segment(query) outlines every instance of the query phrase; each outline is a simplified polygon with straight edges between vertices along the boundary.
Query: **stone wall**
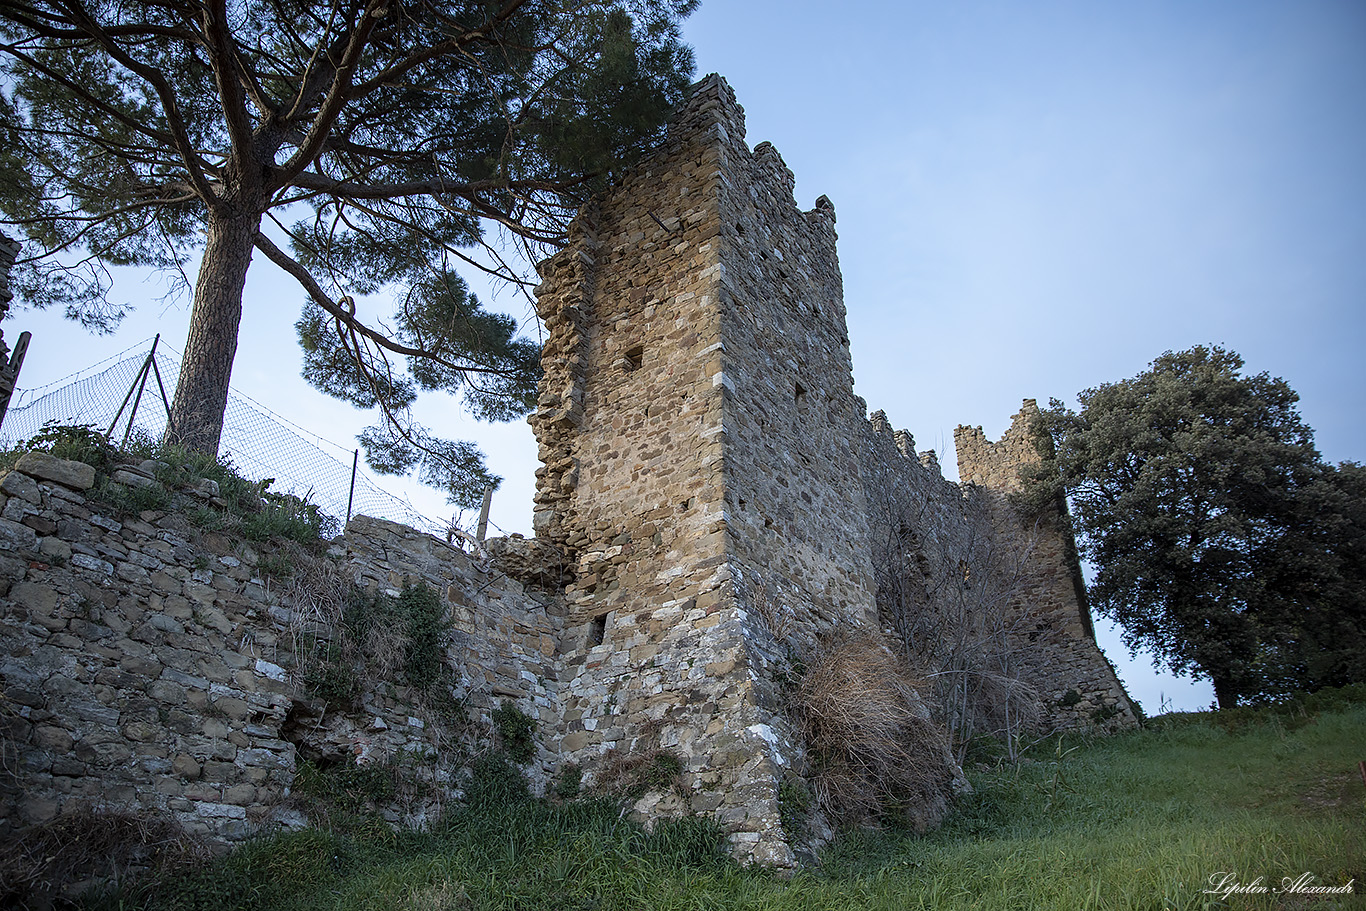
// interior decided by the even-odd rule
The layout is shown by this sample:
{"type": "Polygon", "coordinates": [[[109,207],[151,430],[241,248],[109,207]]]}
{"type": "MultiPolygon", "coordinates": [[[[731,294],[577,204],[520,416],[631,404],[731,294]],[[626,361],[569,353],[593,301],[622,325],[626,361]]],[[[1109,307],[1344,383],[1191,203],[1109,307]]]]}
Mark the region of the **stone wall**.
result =
{"type": "MultiPolygon", "coordinates": [[[[287,798],[301,754],[322,762],[383,762],[415,754],[437,787],[430,802],[385,810],[392,822],[420,823],[459,786],[453,747],[478,748],[492,706],[507,698],[549,726],[554,722],[552,657],[558,644],[556,616],[515,582],[441,542],[392,523],[358,517],[324,556],[281,579],[262,568],[278,552],[194,527],[177,511],[123,516],[91,497],[96,473],[89,466],[30,452],[0,479],[0,722],[4,761],[0,768],[0,834],[82,808],[169,814],[193,832],[232,842],[270,821],[301,822],[287,798]],[[445,656],[458,684],[446,695],[470,708],[469,722],[433,710],[435,701],[410,687],[371,677],[352,705],[323,705],[302,683],[313,648],[335,634],[335,597],[352,583],[389,594],[420,580],[440,592],[454,622],[445,656]]],[[[113,475],[135,486],[157,485],[147,472],[128,466],[113,475]]],[[[528,770],[539,786],[550,769],[552,756],[544,748],[528,770]]]]}
{"type": "MultiPolygon", "coordinates": [[[[1003,500],[981,485],[961,488],[942,479],[934,453],[915,455],[909,434],[894,433],[854,393],[832,205],[823,197],[807,212],[793,200],[793,177],[772,145],[746,146],[744,114],[723,79],[711,76],[696,86],[663,147],[580,213],[568,248],[542,266],[538,301],[548,330],[539,408],[531,419],[541,451],[535,525],[538,535],[569,553],[568,622],[580,651],[565,650],[562,691],[566,709],[563,755],[583,764],[591,778],[624,750],[675,749],[686,763],[687,809],[716,815],[743,858],[782,865],[793,862],[776,799],[783,779],[811,772],[788,697],[792,657],[810,658],[825,641],[853,630],[885,630],[892,648],[917,654],[907,637],[948,638],[927,607],[945,602],[947,589],[994,592],[1014,633],[991,657],[1026,677],[1032,712],[1044,726],[1056,720],[1045,704],[1062,678],[1085,693],[1068,720],[1122,699],[1081,672],[1107,666],[1092,642],[1070,626],[1052,633],[1056,578],[1068,573],[1058,553],[1000,519],[1003,500]],[[907,623],[888,622],[891,587],[910,594],[897,603],[923,609],[907,623]]],[[[661,803],[637,808],[649,814],[679,810],[661,803]]]]}
{"type": "Polygon", "coordinates": [[[740,856],[768,863],[791,864],[791,854],[779,828],[776,784],[768,756],[766,714],[758,709],[746,646],[750,619],[736,603],[726,494],[726,396],[732,388],[723,369],[722,316],[717,301],[723,272],[719,199],[730,179],[731,127],[737,107],[724,84],[715,79],[695,92],[662,148],[578,218],[569,248],[543,266],[539,300],[548,331],[538,412],[531,419],[545,464],[538,477],[536,531],[568,549],[575,576],[565,591],[578,646],[563,655],[564,757],[582,763],[591,781],[624,755],[665,748],[684,760],[684,797],[653,795],[640,809],[653,813],[704,812],[720,819],[740,856]]]}
{"type": "Polygon", "coordinates": [[[1002,541],[1016,541],[1024,559],[1020,589],[1012,600],[1012,612],[1023,621],[1014,628],[1013,650],[1019,655],[1023,677],[1039,692],[1042,723],[1048,727],[1075,727],[1104,722],[1112,727],[1135,725],[1139,714],[1097,644],[1074,541],[1059,521],[1061,516],[1055,507],[1034,518],[1023,517],[1011,505],[1008,498],[1022,489],[1020,469],[1039,462],[1034,425],[1038,412],[1037,401],[1027,398],[1000,441],[988,442],[980,427],[959,426],[954,434],[963,484],[982,490],[994,534],[1002,541]]]}

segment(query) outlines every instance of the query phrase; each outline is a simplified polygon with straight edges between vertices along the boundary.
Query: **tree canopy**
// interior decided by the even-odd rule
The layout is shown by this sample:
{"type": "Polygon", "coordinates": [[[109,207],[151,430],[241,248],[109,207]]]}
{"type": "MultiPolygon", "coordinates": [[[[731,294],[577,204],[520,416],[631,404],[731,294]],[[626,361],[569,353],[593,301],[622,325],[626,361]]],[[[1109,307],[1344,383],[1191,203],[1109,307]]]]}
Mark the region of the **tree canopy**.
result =
{"type": "Polygon", "coordinates": [[[1366,639],[1360,582],[1366,553],[1366,488],[1360,466],[1324,464],[1296,408],[1298,396],[1284,381],[1264,373],[1245,377],[1242,357],[1217,346],[1161,355],[1137,377],[1082,391],[1077,412],[1055,399],[1041,418],[1053,450],[1033,481],[1059,477],[1071,506],[1081,553],[1097,571],[1089,593],[1094,607],[1120,624],[1129,647],[1147,646],[1175,672],[1195,671],[1211,678],[1221,708],[1242,699],[1363,679],[1360,650],[1366,639]]]}
{"type": "Polygon", "coordinates": [[[474,447],[431,437],[404,416],[417,389],[461,390],[476,415],[503,420],[530,407],[536,368],[535,345],[516,338],[516,325],[482,309],[455,272],[458,266],[513,276],[495,244],[485,243],[486,224],[540,251],[561,243],[569,219],[596,186],[661,134],[666,115],[690,82],[692,60],[677,31],[694,0],[18,0],[0,0],[0,222],[21,228],[36,253],[17,264],[14,280],[21,299],[33,306],[57,305],[94,330],[114,326],[124,310],[109,299],[108,266],[131,265],[181,271],[202,247],[185,358],[171,414],[173,437],[199,450],[217,450],[241,316],[244,280],[255,251],[296,279],[309,300],[298,325],[307,378],[328,394],[383,410],[388,420],[366,434],[372,465],[397,470],[420,463],[431,480],[457,465],[449,493],[463,503],[484,469],[474,447]],[[394,288],[396,311],[387,324],[358,316],[357,298],[394,288]]]}

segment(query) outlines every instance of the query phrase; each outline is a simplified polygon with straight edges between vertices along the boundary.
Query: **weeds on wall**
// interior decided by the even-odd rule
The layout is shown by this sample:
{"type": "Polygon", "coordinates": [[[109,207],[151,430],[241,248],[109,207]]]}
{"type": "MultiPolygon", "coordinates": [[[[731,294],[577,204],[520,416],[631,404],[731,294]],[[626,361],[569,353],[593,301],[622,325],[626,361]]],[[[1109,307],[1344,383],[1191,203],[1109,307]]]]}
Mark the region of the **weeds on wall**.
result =
{"type": "Polygon", "coordinates": [[[56,458],[83,462],[95,468],[97,472],[107,472],[119,459],[118,450],[106,441],[103,433],[91,425],[71,425],[49,422],[33,437],[9,449],[0,450],[0,470],[12,469],[22,455],[31,451],[45,452],[56,458]]]}
{"type": "Polygon", "coordinates": [[[935,524],[928,499],[884,498],[870,504],[876,517],[873,560],[880,620],[895,631],[905,658],[932,685],[927,695],[936,716],[946,729],[956,758],[961,765],[972,743],[985,734],[1006,743],[1008,758],[1016,758],[1020,737],[1038,721],[1040,695],[1020,678],[1021,650],[1036,619],[1018,604],[1039,532],[1038,526],[1021,526],[1010,541],[993,532],[979,491],[964,500],[964,508],[977,516],[968,525],[968,539],[954,542],[942,535],[923,535],[922,530],[935,524]]]}
{"type": "Polygon", "coordinates": [[[434,777],[421,754],[406,753],[393,756],[384,761],[361,764],[352,760],[341,763],[327,764],[305,760],[300,763],[291,786],[291,802],[306,813],[313,827],[365,837],[371,840],[397,837],[396,831],[383,815],[383,810],[390,807],[409,815],[425,807],[441,807],[444,803],[444,790],[434,777]]]}
{"type": "Polygon", "coordinates": [[[364,674],[415,688],[430,695],[438,692],[448,673],[445,661],[445,647],[450,623],[438,594],[422,581],[405,585],[397,598],[380,593],[368,594],[352,585],[343,596],[330,599],[305,597],[327,639],[316,635],[311,650],[306,643],[300,653],[312,656],[306,663],[305,681],[313,695],[341,705],[353,701],[355,692],[350,683],[364,674]]]}
{"type": "Polygon", "coordinates": [[[659,748],[630,751],[615,747],[605,755],[603,767],[596,777],[594,791],[600,795],[634,801],[651,792],[672,791],[679,794],[687,792],[682,777],[685,765],[678,753],[659,748]]]}
{"type": "Polygon", "coordinates": [[[503,750],[509,758],[518,763],[527,763],[535,756],[536,746],[534,737],[535,727],[535,719],[524,713],[513,703],[505,701],[491,712],[491,720],[503,750]]]}
{"type": "Polygon", "coordinates": [[[90,496],[120,514],[135,515],[148,510],[180,509],[191,522],[206,530],[234,534],[252,543],[287,539],[307,546],[336,535],[341,524],[305,498],[269,491],[270,479],[254,483],[243,476],[226,457],[216,457],[175,445],[166,444],[139,433],[132,435],[122,452],[107,442],[102,432],[93,426],[50,423],[32,438],[0,453],[0,469],[11,468],[25,452],[44,452],[61,459],[84,462],[96,468],[96,484],[90,496]],[[121,466],[142,465],[150,460],[155,466],[154,477],[160,484],[136,485],[114,482],[109,476],[121,466]],[[185,488],[199,487],[205,479],[215,483],[217,504],[204,506],[202,499],[180,493],[185,488]]]}

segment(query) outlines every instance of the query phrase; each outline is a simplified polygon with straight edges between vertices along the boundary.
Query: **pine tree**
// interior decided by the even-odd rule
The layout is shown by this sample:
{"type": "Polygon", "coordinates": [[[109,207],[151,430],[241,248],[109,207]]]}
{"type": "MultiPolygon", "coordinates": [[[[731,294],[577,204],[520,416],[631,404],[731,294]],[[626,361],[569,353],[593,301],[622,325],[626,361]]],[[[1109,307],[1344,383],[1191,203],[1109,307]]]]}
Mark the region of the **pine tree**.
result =
{"type": "MultiPolygon", "coordinates": [[[[108,329],[123,313],[108,298],[107,266],[133,265],[179,271],[202,248],[184,363],[171,415],[173,437],[197,450],[216,452],[236,348],[246,273],[257,251],[298,281],[310,301],[298,328],[307,353],[305,374],[327,392],[383,409],[390,420],[373,434],[379,464],[400,464],[452,455],[469,483],[471,447],[427,437],[401,417],[416,388],[463,388],[474,411],[494,418],[526,409],[536,364],[532,350],[467,294],[456,266],[505,271],[499,258],[471,256],[490,224],[540,250],[561,243],[568,220],[591,191],[661,133],[667,112],[686,90],[693,62],[677,31],[696,0],[345,0],[341,3],[271,0],[0,0],[0,212],[41,254],[20,264],[14,278],[21,298],[33,306],[58,305],[91,328],[108,329]],[[396,287],[394,329],[358,318],[355,298],[396,287]]],[[[446,485],[458,499],[474,483],[446,485]]]]}

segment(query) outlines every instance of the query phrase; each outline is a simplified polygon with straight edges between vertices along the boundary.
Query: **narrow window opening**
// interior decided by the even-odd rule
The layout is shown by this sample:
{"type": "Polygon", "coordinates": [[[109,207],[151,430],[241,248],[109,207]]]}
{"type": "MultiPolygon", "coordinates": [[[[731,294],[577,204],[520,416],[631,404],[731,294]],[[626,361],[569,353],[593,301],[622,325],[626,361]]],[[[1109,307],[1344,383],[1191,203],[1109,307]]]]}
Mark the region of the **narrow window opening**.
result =
{"type": "Polygon", "coordinates": [[[588,644],[589,648],[595,647],[604,643],[607,619],[607,614],[602,614],[592,619],[589,633],[588,644]]]}
{"type": "Polygon", "coordinates": [[[642,366],[644,349],[643,346],[635,346],[625,352],[624,359],[623,369],[628,372],[636,371],[642,366]]]}
{"type": "Polygon", "coordinates": [[[798,382],[795,386],[795,402],[799,408],[804,408],[806,404],[807,392],[803,386],[798,382]]]}

